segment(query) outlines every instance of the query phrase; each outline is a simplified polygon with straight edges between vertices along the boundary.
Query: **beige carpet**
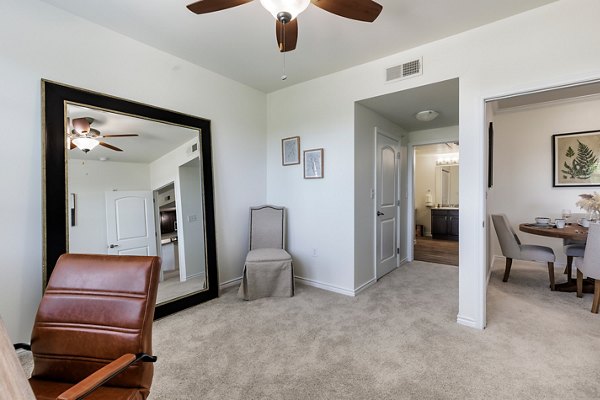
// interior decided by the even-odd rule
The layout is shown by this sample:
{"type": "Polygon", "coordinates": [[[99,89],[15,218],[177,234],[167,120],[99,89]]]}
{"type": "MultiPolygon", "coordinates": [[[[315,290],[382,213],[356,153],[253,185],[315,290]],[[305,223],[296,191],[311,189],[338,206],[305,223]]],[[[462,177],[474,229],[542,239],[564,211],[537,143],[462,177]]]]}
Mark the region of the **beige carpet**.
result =
{"type": "MultiPolygon", "coordinates": [[[[577,300],[575,294],[549,292],[545,266],[515,261],[509,282],[501,283],[502,263],[498,262],[492,274],[488,294],[488,327],[484,332],[456,325],[458,271],[456,267],[417,262],[401,267],[355,298],[348,297],[300,285],[294,298],[274,298],[245,302],[237,300],[236,289],[229,290],[218,299],[157,321],[154,327],[154,350],[159,358],[150,399],[509,399],[600,399],[600,315],[590,314],[591,294],[577,300]]],[[[557,268],[558,281],[563,277],[557,268]]]]}

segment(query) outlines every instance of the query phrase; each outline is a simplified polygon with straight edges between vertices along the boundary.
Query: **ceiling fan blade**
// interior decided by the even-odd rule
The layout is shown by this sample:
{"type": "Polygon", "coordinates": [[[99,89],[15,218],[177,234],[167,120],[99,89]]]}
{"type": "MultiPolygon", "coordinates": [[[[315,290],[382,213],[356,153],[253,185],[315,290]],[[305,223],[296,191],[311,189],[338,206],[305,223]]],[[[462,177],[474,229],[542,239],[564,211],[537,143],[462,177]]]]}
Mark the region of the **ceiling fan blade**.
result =
{"type": "Polygon", "coordinates": [[[296,48],[298,33],[298,26],[297,19],[295,19],[283,25],[280,21],[276,21],[276,34],[278,45],[280,52],[286,52],[294,50],[296,48]],[[285,37],[285,43],[283,43],[283,37],[285,37]]]}
{"type": "Polygon", "coordinates": [[[253,0],[201,0],[190,4],[187,7],[188,9],[196,14],[202,14],[209,13],[226,9],[234,7],[248,3],[253,0]]]}
{"type": "Polygon", "coordinates": [[[140,135],[138,134],[104,134],[98,137],[102,137],[105,138],[114,137],[137,137],[140,135]]]}
{"type": "Polygon", "coordinates": [[[343,17],[366,22],[373,22],[379,15],[383,7],[379,4],[371,0],[310,0],[314,5],[324,10],[343,17]]]}
{"type": "Polygon", "coordinates": [[[99,146],[100,145],[109,149],[116,151],[123,151],[123,150],[117,147],[111,145],[104,142],[99,142],[99,146]]]}

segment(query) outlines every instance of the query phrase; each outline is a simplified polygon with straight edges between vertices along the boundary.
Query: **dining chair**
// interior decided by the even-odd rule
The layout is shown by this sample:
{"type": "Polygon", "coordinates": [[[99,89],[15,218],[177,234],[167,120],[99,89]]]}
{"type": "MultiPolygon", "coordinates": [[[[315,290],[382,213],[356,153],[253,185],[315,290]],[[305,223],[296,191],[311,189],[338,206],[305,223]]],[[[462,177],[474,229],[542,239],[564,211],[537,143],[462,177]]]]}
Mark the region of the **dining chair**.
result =
{"type": "Polygon", "coordinates": [[[512,228],[506,215],[504,214],[494,214],[492,217],[493,223],[500,245],[503,255],[506,259],[505,270],[503,278],[503,282],[507,282],[510,274],[513,259],[528,261],[543,262],[547,263],[551,290],[555,291],[554,267],[555,257],[554,251],[550,247],[535,245],[522,244],[518,236],[512,228]]]}
{"type": "Polygon", "coordinates": [[[250,230],[249,251],[246,258],[243,272],[242,283],[237,294],[245,300],[252,300],[264,297],[292,297],[294,293],[294,277],[292,259],[291,255],[285,250],[286,216],[286,211],[284,207],[266,205],[250,208],[250,230]]]}
{"type": "Polygon", "coordinates": [[[566,274],[569,281],[571,280],[573,260],[576,258],[584,256],[585,246],[585,242],[568,239],[563,239],[563,246],[564,252],[567,257],[567,263],[565,267],[564,274],[566,274]]]}
{"type": "Polygon", "coordinates": [[[598,313],[600,304],[600,224],[590,224],[588,232],[587,242],[583,258],[577,258],[575,262],[577,270],[577,297],[582,297],[583,285],[583,279],[584,275],[595,280],[594,289],[594,294],[591,311],[593,313],[598,313]]]}

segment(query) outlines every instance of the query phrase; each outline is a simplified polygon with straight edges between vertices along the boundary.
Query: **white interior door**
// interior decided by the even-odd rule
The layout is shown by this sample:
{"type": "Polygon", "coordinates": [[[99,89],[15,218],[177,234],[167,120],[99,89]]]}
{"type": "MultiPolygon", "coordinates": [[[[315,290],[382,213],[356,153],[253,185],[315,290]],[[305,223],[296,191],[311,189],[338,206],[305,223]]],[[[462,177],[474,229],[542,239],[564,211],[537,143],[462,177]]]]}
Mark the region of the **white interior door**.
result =
{"type": "Polygon", "coordinates": [[[378,279],[390,272],[398,266],[397,257],[398,241],[397,237],[398,227],[398,176],[397,141],[377,132],[376,137],[376,194],[375,198],[376,206],[376,236],[375,240],[376,254],[376,275],[378,279]]]}
{"type": "Polygon", "coordinates": [[[149,255],[153,256],[157,254],[153,199],[152,191],[112,191],[105,193],[106,203],[106,210],[108,254],[121,255],[149,255]]]}

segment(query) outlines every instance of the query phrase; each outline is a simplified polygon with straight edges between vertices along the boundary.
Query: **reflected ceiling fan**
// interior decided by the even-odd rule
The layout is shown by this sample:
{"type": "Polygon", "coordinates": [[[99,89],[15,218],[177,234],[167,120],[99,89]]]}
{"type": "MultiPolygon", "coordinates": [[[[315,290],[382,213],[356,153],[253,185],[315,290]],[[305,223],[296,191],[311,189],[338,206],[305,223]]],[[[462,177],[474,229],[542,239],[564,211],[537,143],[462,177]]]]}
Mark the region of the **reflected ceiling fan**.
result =
{"type": "Polygon", "coordinates": [[[67,143],[70,150],[77,148],[81,149],[85,153],[87,153],[98,145],[102,146],[115,151],[123,151],[122,149],[99,140],[103,138],[126,137],[136,137],[140,135],[136,134],[101,134],[101,132],[91,127],[91,125],[94,121],[92,117],[75,118],[71,122],[67,121],[71,132],[67,134],[67,143]]]}
{"type": "MultiPolygon", "coordinates": [[[[296,17],[308,7],[310,3],[328,12],[351,19],[367,22],[373,22],[379,15],[383,7],[379,4],[371,0],[260,0],[261,4],[276,18],[276,36],[280,52],[289,52],[296,48],[298,29],[296,17]]],[[[248,3],[254,0],[200,0],[188,5],[189,10],[197,14],[202,14],[214,12],[234,7],[248,3]]]]}

